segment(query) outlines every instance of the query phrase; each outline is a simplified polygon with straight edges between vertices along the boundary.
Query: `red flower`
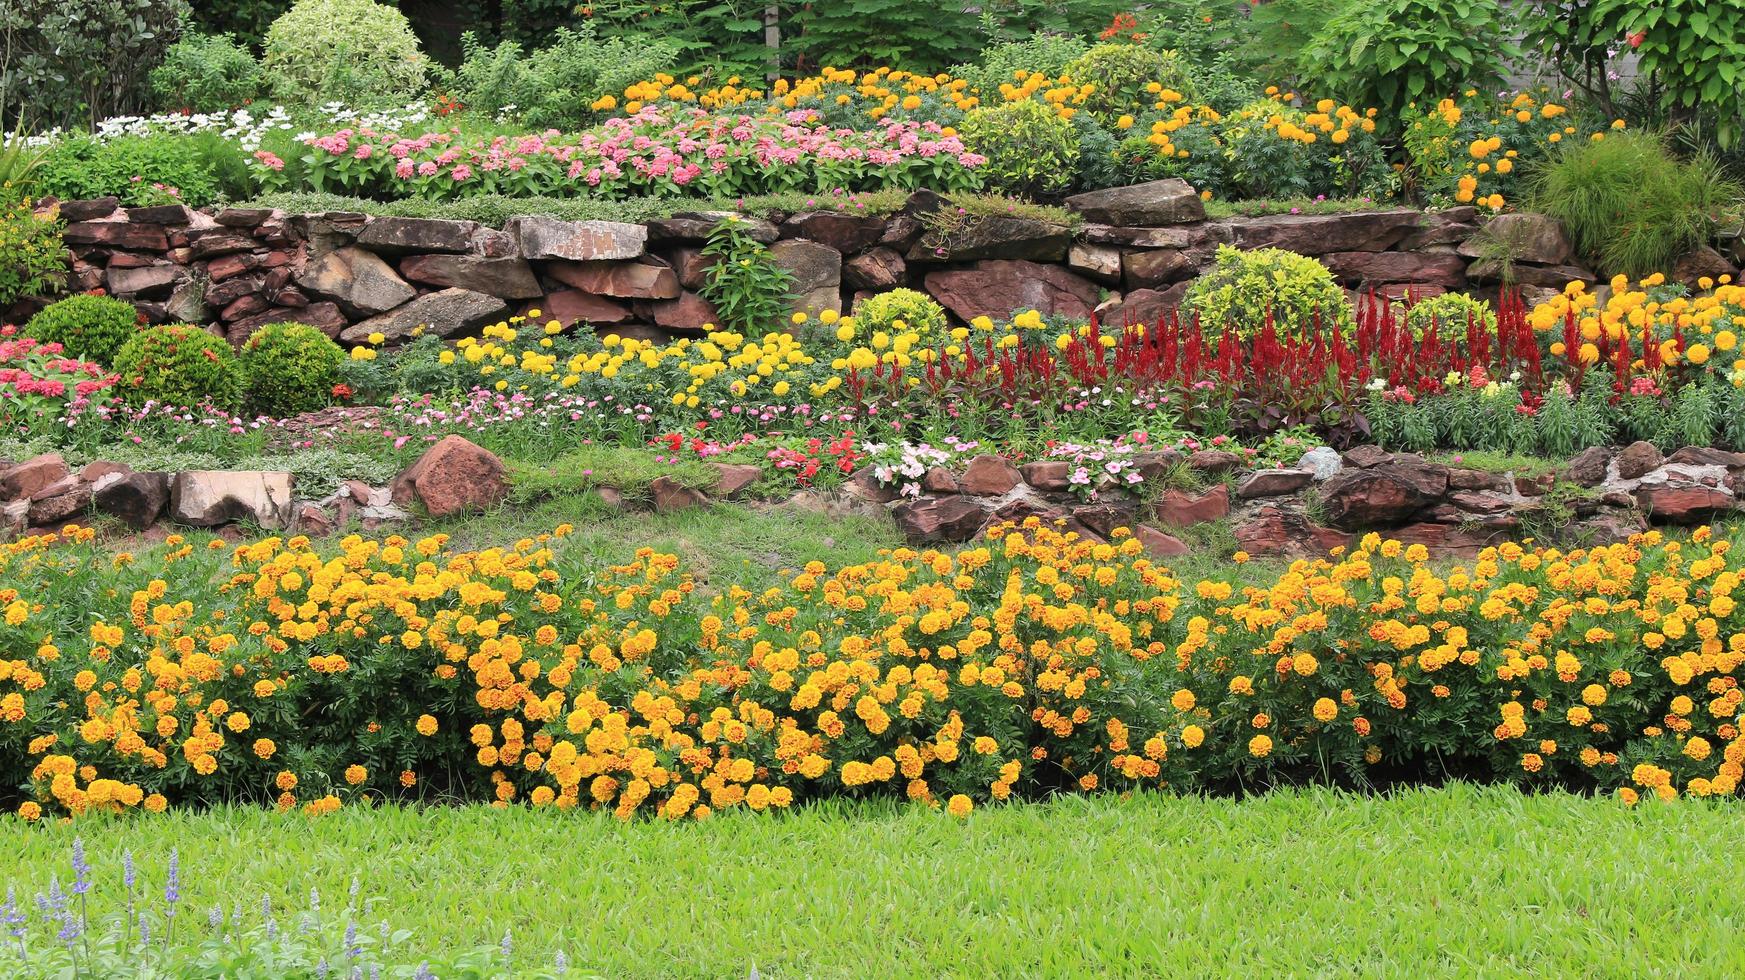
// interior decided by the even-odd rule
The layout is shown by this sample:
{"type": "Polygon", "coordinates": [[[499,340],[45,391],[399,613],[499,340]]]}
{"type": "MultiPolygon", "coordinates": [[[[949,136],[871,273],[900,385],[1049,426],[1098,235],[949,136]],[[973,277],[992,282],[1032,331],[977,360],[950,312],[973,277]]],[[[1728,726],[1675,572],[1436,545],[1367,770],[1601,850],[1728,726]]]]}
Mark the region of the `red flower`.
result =
{"type": "Polygon", "coordinates": [[[1638,31],[1628,36],[1628,42],[1631,48],[1639,48],[1646,38],[1646,31],[1638,31]]]}
{"type": "Polygon", "coordinates": [[[348,385],[344,383],[336,383],[331,390],[332,397],[336,400],[342,401],[350,399],[354,394],[353,389],[348,385]]]}

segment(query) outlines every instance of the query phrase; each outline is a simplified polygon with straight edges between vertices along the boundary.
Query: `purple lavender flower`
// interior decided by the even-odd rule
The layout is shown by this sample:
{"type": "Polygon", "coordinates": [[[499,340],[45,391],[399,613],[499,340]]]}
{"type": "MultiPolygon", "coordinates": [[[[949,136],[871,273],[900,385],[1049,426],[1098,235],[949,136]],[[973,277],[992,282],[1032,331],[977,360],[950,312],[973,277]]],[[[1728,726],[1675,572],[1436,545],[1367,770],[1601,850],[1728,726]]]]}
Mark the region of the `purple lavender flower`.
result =
{"type": "Polygon", "coordinates": [[[512,940],[511,931],[507,929],[506,930],[500,944],[501,953],[506,957],[512,956],[512,940]]]}
{"type": "Polygon", "coordinates": [[[431,971],[427,962],[421,962],[417,968],[413,976],[413,980],[436,980],[435,974],[431,971]]]}
{"type": "Polygon", "coordinates": [[[165,916],[173,919],[176,911],[175,907],[181,898],[179,867],[179,850],[173,848],[169,860],[168,871],[164,894],[167,905],[165,916]]]}
{"type": "Polygon", "coordinates": [[[136,869],[130,850],[124,850],[122,861],[123,865],[123,877],[124,885],[131,896],[136,883],[136,869]]]}
{"type": "Polygon", "coordinates": [[[81,837],[76,837],[72,847],[72,865],[75,876],[71,894],[78,895],[83,895],[87,893],[91,886],[89,875],[91,869],[86,858],[85,849],[81,837]]]}

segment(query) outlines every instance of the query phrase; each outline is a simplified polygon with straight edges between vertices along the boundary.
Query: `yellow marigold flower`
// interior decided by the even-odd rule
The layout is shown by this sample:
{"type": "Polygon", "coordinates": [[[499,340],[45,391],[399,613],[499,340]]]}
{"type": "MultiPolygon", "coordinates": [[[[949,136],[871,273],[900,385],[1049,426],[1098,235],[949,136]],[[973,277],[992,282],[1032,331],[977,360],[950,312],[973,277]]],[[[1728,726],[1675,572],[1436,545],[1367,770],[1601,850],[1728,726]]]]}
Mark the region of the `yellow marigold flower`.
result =
{"type": "Polygon", "coordinates": [[[947,806],[947,812],[955,818],[962,819],[967,818],[973,810],[973,803],[968,796],[961,794],[955,794],[949,800],[947,806]]]}

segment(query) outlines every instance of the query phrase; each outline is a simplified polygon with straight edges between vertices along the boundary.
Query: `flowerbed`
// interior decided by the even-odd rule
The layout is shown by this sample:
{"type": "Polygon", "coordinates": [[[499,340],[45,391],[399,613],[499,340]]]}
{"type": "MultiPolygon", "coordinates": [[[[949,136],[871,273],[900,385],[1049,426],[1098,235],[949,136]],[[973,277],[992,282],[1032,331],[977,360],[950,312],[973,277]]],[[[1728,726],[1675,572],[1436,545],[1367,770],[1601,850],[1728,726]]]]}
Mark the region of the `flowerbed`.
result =
{"type": "Polygon", "coordinates": [[[1686,543],[1645,533],[1624,544],[1572,552],[1504,545],[1452,569],[1428,565],[1424,550],[1370,536],[1331,561],[1299,562],[1271,582],[1180,581],[1127,538],[1096,544],[1028,522],[955,555],[900,550],[865,566],[806,566],[778,590],[701,592],[674,557],[643,548],[623,566],[580,568],[558,550],[567,528],[505,548],[453,555],[442,538],[347,539],[326,555],[299,538],[199,549],[175,537],[153,554],[93,558],[84,532],[8,545],[0,571],[0,637],[18,656],[0,663],[0,771],[27,789],[20,814],[84,813],[238,798],[322,812],[356,800],[430,795],[700,818],[725,807],[778,808],[829,796],[897,795],[941,804],[961,816],[980,800],[1143,787],[1225,790],[1299,782],[1469,777],[1662,796],[1733,794],[1740,776],[1739,708],[1735,541],[1699,528],[1686,543]]]}

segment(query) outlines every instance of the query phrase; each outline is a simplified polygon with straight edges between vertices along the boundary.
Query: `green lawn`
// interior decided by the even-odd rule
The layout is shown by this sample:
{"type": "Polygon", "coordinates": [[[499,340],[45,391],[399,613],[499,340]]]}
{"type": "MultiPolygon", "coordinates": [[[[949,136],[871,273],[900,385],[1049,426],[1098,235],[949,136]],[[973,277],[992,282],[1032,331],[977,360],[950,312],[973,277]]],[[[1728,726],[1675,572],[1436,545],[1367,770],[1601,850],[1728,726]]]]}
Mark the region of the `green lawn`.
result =
{"type": "Polygon", "coordinates": [[[99,880],[96,898],[114,901],[121,850],[132,849],[146,883],[160,883],[170,847],[178,846],[192,908],[271,895],[279,908],[304,901],[313,885],[336,907],[355,873],[392,923],[414,930],[424,950],[495,942],[509,928],[532,969],[562,947],[578,970],[610,976],[776,976],[1176,976],[1304,974],[1353,976],[1734,975],[1745,963],[1736,855],[1745,847],[1745,813],[1736,805],[1685,803],[1628,809],[1613,801],[1459,786],[1380,797],[1287,791],[1245,801],[1103,796],[979,810],[965,823],[923,809],[870,804],[814,807],[777,816],[729,815],[704,824],[619,823],[608,816],[488,808],[356,811],[316,819],[234,810],[40,827],[0,822],[0,852],[17,855],[5,872],[27,897],[67,870],[73,835],[83,835],[99,880]]]}

